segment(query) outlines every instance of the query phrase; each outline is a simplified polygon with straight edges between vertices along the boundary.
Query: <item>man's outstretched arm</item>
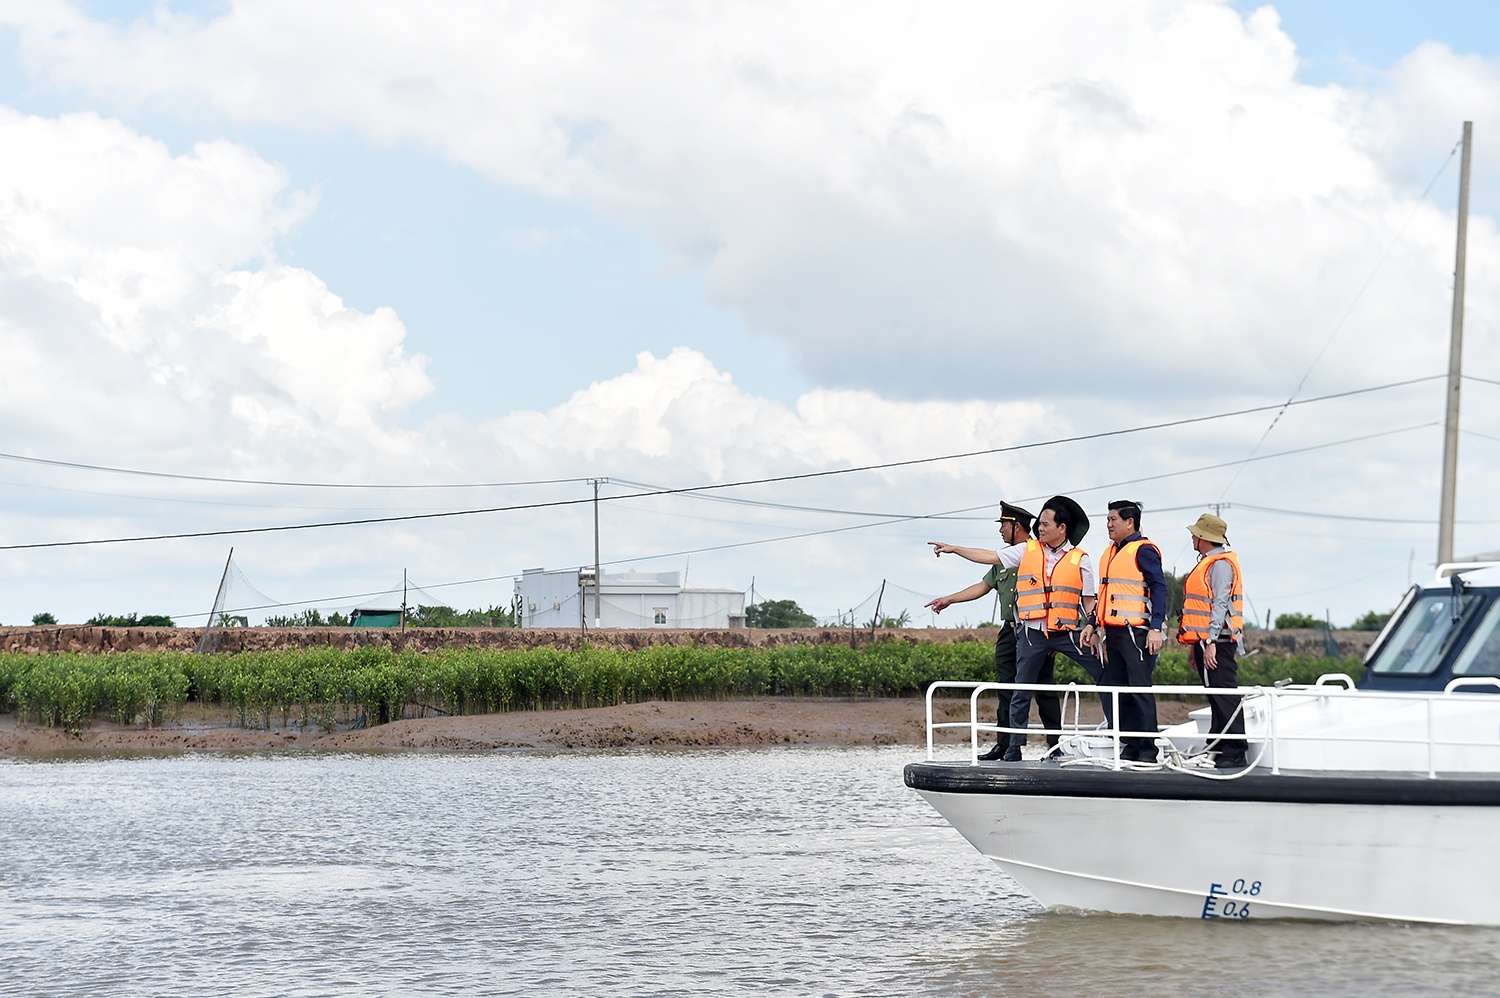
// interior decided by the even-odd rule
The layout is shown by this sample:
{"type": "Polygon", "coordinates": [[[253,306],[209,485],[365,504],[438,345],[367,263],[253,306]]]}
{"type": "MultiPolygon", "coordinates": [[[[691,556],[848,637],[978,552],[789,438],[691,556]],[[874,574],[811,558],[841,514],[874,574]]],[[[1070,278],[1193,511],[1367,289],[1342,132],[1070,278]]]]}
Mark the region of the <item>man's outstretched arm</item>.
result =
{"type": "Polygon", "coordinates": [[[940,557],[944,554],[952,553],[972,562],[985,565],[997,565],[1001,563],[999,552],[994,550],[972,547],[967,547],[948,544],[941,542],[928,542],[934,549],[935,556],[940,557]]]}
{"type": "Polygon", "coordinates": [[[966,602],[980,598],[993,590],[986,582],[978,582],[956,593],[930,601],[925,606],[937,613],[955,603],[966,602]]]}

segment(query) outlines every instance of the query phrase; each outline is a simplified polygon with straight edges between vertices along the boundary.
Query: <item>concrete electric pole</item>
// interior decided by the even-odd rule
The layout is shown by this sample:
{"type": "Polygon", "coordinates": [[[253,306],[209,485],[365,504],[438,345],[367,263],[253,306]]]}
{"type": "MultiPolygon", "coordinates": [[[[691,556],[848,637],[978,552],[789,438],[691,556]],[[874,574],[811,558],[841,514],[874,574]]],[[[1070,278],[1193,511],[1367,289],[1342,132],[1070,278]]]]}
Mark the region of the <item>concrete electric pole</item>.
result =
{"type": "Polygon", "coordinates": [[[1452,562],[1454,554],[1454,524],[1457,476],[1457,463],[1464,309],[1467,219],[1468,214],[1472,133],[1472,121],[1463,123],[1462,147],[1450,345],[1449,367],[1446,386],[1446,406],[1437,564],[1452,562]]]}

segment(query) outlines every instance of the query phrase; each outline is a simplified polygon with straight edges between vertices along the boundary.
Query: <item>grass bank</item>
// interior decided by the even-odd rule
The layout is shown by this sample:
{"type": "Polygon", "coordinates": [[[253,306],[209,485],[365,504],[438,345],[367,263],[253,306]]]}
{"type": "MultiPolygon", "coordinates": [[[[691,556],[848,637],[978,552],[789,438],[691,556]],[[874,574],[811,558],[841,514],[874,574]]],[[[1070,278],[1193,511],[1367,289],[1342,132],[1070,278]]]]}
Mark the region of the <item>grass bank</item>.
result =
{"type": "MultiPolygon", "coordinates": [[[[520,710],[584,708],[661,700],[707,700],[773,696],[808,697],[899,697],[919,695],[936,680],[983,681],[993,679],[993,649],[989,643],[973,641],[948,644],[889,642],[854,649],[833,645],[727,648],[662,645],[626,651],[597,648],[508,650],[449,649],[421,654],[374,647],[351,650],[309,649],[202,656],[179,652],[134,652],[114,654],[0,654],[0,708],[26,722],[78,730],[101,718],[124,724],[161,724],[192,703],[232,706],[239,724],[255,728],[291,723],[332,728],[343,722],[384,723],[413,713],[478,714],[520,710]]],[[[1242,664],[1241,679],[1246,685],[1267,684],[1283,678],[1308,683],[1324,672],[1362,673],[1359,659],[1272,658],[1260,655],[1242,664]]],[[[1161,684],[1195,683],[1181,649],[1165,651],[1154,678],[1161,684]]],[[[1080,668],[1062,659],[1057,671],[1058,682],[1089,682],[1080,668]]]]}

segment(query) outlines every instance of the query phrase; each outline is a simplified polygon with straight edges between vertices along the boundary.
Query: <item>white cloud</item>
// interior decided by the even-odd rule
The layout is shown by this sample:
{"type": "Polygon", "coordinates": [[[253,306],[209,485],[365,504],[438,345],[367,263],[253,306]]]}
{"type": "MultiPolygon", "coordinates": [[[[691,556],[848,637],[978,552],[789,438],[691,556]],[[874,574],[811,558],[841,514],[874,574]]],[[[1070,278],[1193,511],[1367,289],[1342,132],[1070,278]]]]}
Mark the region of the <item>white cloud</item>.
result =
{"type": "MultiPolygon", "coordinates": [[[[0,340],[6,347],[0,419],[72,449],[89,439],[119,455],[198,445],[226,460],[252,458],[238,443],[248,437],[325,456],[362,444],[390,450],[402,408],[432,390],[420,359],[404,355],[402,323],[386,309],[367,316],[345,307],[313,274],[276,263],[272,245],[313,208],[308,197],[288,191],[284,173],[240,146],[204,141],[182,156],[116,122],[86,113],[39,119],[0,109],[0,261],[0,340]]],[[[261,447],[253,459],[276,462],[278,449],[261,447]]]]}
{"type": "MultiPolygon", "coordinates": [[[[1049,409],[1037,402],[902,402],[862,391],[818,389],[801,396],[794,411],[777,402],[749,395],[697,351],[679,347],[664,359],[641,353],[635,370],[576,392],[566,403],[546,412],[515,412],[482,428],[501,446],[523,454],[528,465],[552,461],[556,469],[598,467],[662,475],[664,480],[700,482],[753,479],[922,458],[932,454],[935,439],[949,453],[993,448],[1017,442],[1040,429],[1049,409]]],[[[1011,472],[1010,464],[997,462],[978,475],[994,488],[1011,472]]],[[[974,476],[973,470],[943,464],[926,473],[948,479],[974,476]]]]}
{"type": "MultiPolygon", "coordinates": [[[[312,208],[279,171],[240,146],[211,141],[182,156],[98,116],[0,120],[20,155],[1,161],[0,322],[8,357],[0,415],[30,442],[152,441],[152,458],[203,467],[203,448],[234,463],[325,477],[539,477],[610,473],[673,485],[757,477],[970,449],[1283,397],[1312,361],[1389,245],[1395,246],[1309,384],[1313,392],[1442,371],[1453,239],[1450,207],[1416,199],[1464,116],[1500,135],[1500,88],[1493,63],[1424,46],[1368,91],[1299,83],[1295,48],[1269,7],[1243,18],[1222,2],[730,5],[724,6],[311,4],[268,0],[204,19],[158,7],[136,24],[95,21],[68,4],[28,2],[3,8],[36,79],[114,108],[146,107],[423,146],[512,185],[634,219],[700,272],[708,295],[794,347],[817,388],[791,408],[745,393],[703,356],[681,350],[589,387],[550,411],[506,414],[479,428],[443,417],[418,434],[401,424],[402,408],[432,389],[392,313],[347,310],[316,275],[276,263],[269,248],[312,208]]],[[[996,498],[1135,478],[1244,456],[1269,415],[1144,437],[799,487],[793,499],[819,505],[929,512],[996,498]]],[[[1267,506],[1418,516],[1435,503],[1436,454],[1429,432],[1247,468],[1231,499],[1267,506]]],[[[1379,568],[1399,581],[1409,544],[1428,556],[1430,529],[1262,519],[1230,511],[1266,593],[1322,592],[1379,568]]],[[[1288,413],[1265,451],[1432,419],[1435,394],[1411,391],[1288,413]]],[[[900,577],[920,535],[885,541],[861,540],[764,557],[785,579],[900,577]]],[[[1475,368],[1500,347],[1500,245],[1489,217],[1475,217],[1470,232],[1469,355],[1475,368]]],[[[497,569],[575,558],[580,525],[563,516],[485,528],[497,569]]],[[[743,512],[734,531],[686,520],[665,539],[645,523],[617,547],[643,555],[772,525],[769,512],[743,512]]],[[[401,558],[476,557],[466,534],[396,529],[381,542],[401,558]]],[[[1125,486],[1154,508],[1217,498],[1224,475],[1125,486]]],[[[1464,397],[1472,427],[1490,426],[1500,407],[1478,387],[1464,397]]],[[[298,564],[351,555],[358,543],[296,549],[298,564]]],[[[956,572],[910,563],[917,584],[947,589],[956,572]]],[[[1495,182],[1500,144],[1481,141],[1477,172],[1495,182]]],[[[1470,497],[1498,485],[1481,462],[1466,477],[1470,497]]],[[[523,228],[507,238],[538,247],[552,236],[523,228]]],[[[1152,529],[1181,536],[1172,514],[1151,515],[1152,529]]]]}
{"type": "MultiPolygon", "coordinates": [[[[1500,126],[1500,92],[1492,65],[1429,45],[1406,59],[1378,93],[1299,83],[1295,49],[1269,6],[1243,18],[1223,2],[948,4],[935,9],[893,3],[622,7],[606,3],[537,7],[238,3],[208,20],[160,7],[131,25],[93,21],[64,4],[15,8],[28,60],[42,78],[118,101],[183,106],[310,129],[354,127],[378,141],[423,143],[498,180],[633,216],[700,269],[711,298],[746,315],[750,329],[788,340],[815,381],[914,397],[990,396],[1008,358],[1042,340],[1068,340],[1093,392],[1105,372],[1187,374],[1196,350],[1236,352],[1232,391],[1284,391],[1335,323],[1401,225],[1406,235],[1352,323],[1362,342],[1379,345],[1323,372],[1330,382],[1381,380],[1426,358],[1408,348],[1414,325],[1441,325],[1451,245],[1449,211],[1415,203],[1409,149],[1414,131],[1429,150],[1444,146],[1465,114],[1500,126]]],[[[1494,285],[1475,282],[1476,317],[1494,313],[1494,285]]],[[[1494,239],[1482,224],[1474,236],[1487,249],[1494,239]]]]}

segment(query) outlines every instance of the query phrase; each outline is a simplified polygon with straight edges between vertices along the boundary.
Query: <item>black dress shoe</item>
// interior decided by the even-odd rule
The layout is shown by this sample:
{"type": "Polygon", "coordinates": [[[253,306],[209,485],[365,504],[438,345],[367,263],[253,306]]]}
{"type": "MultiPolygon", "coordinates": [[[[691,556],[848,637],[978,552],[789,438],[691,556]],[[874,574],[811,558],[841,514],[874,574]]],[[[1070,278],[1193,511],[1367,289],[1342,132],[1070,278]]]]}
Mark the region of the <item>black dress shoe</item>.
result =
{"type": "Polygon", "coordinates": [[[993,761],[1001,759],[1007,749],[998,743],[976,757],[980,761],[993,761]]]}
{"type": "Polygon", "coordinates": [[[1020,748],[1012,746],[1006,750],[1002,758],[1005,762],[1018,762],[1022,761],[1022,756],[1020,748]]]}
{"type": "Polygon", "coordinates": [[[1215,770],[1240,769],[1246,768],[1247,763],[1244,755],[1234,756],[1219,755],[1215,760],[1214,765],[1215,770]]]}

